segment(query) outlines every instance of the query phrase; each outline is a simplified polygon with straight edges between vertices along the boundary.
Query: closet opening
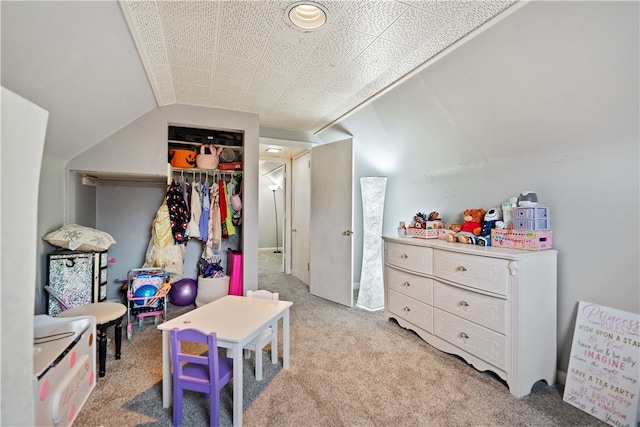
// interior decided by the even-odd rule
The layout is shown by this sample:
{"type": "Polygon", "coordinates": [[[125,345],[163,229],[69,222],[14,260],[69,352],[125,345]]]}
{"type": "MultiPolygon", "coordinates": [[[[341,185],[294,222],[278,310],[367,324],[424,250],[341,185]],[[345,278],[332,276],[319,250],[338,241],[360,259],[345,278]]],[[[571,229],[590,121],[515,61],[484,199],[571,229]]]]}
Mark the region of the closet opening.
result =
{"type": "Polygon", "coordinates": [[[243,203],[244,135],[242,131],[232,130],[187,127],[176,125],[168,125],[168,149],[167,156],[169,167],[168,182],[169,192],[175,185],[188,203],[189,221],[184,233],[186,241],[200,240],[200,244],[185,245],[185,260],[196,266],[197,279],[209,277],[203,271],[221,270],[230,277],[229,293],[235,295],[243,295],[242,262],[244,249],[243,244],[243,203]]]}

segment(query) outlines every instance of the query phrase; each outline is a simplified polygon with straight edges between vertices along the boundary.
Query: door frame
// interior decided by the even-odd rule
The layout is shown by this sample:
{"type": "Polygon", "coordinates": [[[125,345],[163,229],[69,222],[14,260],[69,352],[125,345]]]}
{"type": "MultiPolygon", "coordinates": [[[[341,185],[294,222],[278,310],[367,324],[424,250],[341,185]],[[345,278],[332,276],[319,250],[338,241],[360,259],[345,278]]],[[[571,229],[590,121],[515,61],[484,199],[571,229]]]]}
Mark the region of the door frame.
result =
{"type": "Polygon", "coordinates": [[[282,237],[283,269],[284,273],[291,274],[291,246],[292,242],[291,225],[293,198],[292,188],[293,184],[291,170],[292,172],[293,159],[311,151],[315,143],[296,140],[288,140],[264,137],[260,137],[259,161],[263,160],[268,161],[283,163],[285,167],[283,175],[284,196],[283,200],[284,206],[284,217],[282,222],[283,233],[279,233],[282,237]],[[284,148],[284,152],[289,151],[289,156],[265,153],[264,149],[274,146],[284,148]],[[293,152],[286,149],[288,148],[293,149],[293,152]]]}
{"type": "Polygon", "coordinates": [[[291,274],[295,276],[308,286],[310,285],[310,219],[311,175],[310,177],[312,149],[298,155],[292,159],[291,180],[292,200],[291,235],[291,247],[292,251],[291,262],[291,274]],[[300,256],[297,258],[302,260],[302,266],[301,270],[304,270],[304,264],[306,260],[306,274],[302,273],[294,268],[297,262],[295,253],[300,250],[300,246],[293,247],[294,242],[297,242],[301,235],[306,237],[306,256],[300,256]],[[307,191],[309,199],[309,206],[305,210],[306,214],[302,215],[295,209],[301,206],[296,198],[295,195],[300,193],[297,188],[299,187],[307,191]],[[307,168],[299,163],[305,160],[307,160],[307,168]],[[306,175],[301,172],[299,168],[307,169],[306,175]],[[303,180],[300,179],[300,174],[303,174],[303,180]],[[296,229],[295,235],[293,229],[294,225],[296,229]],[[304,224],[300,221],[303,216],[304,224]],[[305,225],[304,229],[300,226],[305,225]]]}

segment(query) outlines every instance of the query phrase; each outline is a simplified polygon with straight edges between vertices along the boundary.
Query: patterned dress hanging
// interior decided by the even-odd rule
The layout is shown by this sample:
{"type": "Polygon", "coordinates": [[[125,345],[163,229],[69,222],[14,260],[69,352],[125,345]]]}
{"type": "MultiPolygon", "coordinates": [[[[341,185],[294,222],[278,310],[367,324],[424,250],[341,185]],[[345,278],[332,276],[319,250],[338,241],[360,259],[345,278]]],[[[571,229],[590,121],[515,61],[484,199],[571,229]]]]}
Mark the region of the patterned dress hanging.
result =
{"type": "Polygon", "coordinates": [[[199,228],[201,213],[202,212],[201,203],[200,184],[194,180],[192,183],[191,199],[190,204],[190,219],[187,230],[188,237],[194,238],[201,239],[200,228],[199,228]]]}
{"type": "Polygon", "coordinates": [[[213,260],[216,255],[220,253],[221,247],[221,235],[220,212],[219,201],[218,186],[212,186],[210,195],[211,199],[211,211],[209,217],[209,227],[208,234],[202,258],[209,261],[213,260]]]}
{"type": "Polygon", "coordinates": [[[189,210],[184,199],[182,189],[173,179],[166,194],[167,207],[168,207],[172,233],[176,244],[188,243],[187,242],[189,238],[186,233],[186,231],[190,219],[189,210]]]}

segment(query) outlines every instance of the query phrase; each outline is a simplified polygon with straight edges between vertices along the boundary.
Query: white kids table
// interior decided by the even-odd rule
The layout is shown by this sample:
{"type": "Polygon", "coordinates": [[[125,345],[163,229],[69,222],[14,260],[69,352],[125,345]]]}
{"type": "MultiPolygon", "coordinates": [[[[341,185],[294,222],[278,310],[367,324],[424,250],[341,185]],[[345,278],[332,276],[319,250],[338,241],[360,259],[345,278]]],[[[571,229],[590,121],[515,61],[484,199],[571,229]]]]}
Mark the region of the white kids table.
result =
{"type": "Polygon", "coordinates": [[[218,347],[232,349],[233,359],[233,426],[242,426],[243,404],[243,347],[249,342],[270,326],[277,326],[278,320],[283,319],[283,369],[289,369],[289,309],[293,303],[288,301],[269,300],[258,298],[248,298],[240,296],[226,296],[158,325],[158,329],[163,330],[163,408],[170,408],[172,401],[172,382],[170,348],[170,332],[172,328],[186,329],[190,328],[197,329],[207,334],[213,332],[217,334],[218,347]]]}

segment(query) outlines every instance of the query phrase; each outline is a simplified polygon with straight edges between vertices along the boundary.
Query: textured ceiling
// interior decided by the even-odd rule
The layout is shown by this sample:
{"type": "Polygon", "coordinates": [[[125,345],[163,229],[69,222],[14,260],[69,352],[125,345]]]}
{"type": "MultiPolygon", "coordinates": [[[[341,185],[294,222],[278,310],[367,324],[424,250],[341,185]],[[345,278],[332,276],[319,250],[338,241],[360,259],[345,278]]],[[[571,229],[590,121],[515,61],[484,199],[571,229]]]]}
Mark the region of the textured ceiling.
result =
{"type": "Polygon", "coordinates": [[[285,17],[285,11],[292,1],[265,0],[259,1],[145,1],[120,1],[125,17],[149,78],[158,105],[162,106],[174,103],[213,107],[259,113],[261,126],[314,133],[347,113],[512,5],[514,1],[417,0],[413,1],[377,0],[319,1],[329,12],[327,24],[319,30],[307,32],[297,29],[285,17]]]}

